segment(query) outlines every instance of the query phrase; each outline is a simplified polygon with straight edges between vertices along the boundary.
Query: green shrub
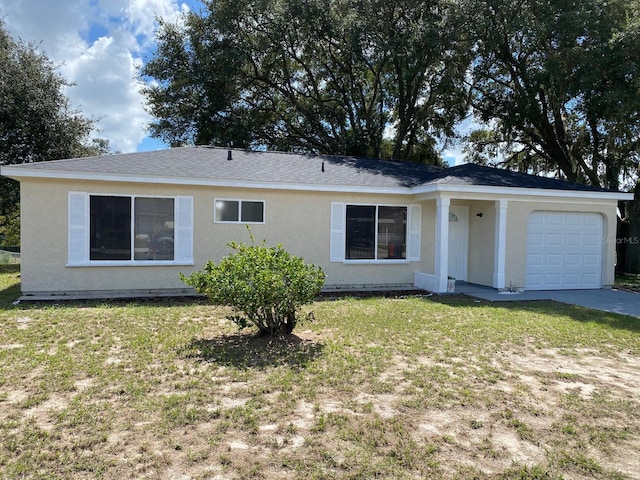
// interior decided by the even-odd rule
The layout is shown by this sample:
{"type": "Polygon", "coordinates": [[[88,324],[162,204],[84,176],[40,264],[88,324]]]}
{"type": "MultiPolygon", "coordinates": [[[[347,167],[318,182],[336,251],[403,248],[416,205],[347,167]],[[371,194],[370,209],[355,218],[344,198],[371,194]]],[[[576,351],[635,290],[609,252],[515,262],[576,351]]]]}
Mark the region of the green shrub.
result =
{"type": "Polygon", "coordinates": [[[13,246],[20,246],[20,205],[16,203],[6,215],[0,215],[0,245],[13,246]]]}
{"type": "Polygon", "coordinates": [[[319,267],[305,264],[302,258],[290,255],[280,244],[275,247],[267,247],[264,241],[257,245],[252,237],[252,244],[232,242],[228,244],[236,252],[220,260],[219,264],[209,261],[204,265],[203,270],[193,273],[188,277],[181,274],[182,280],[198,292],[206,295],[214,304],[231,306],[235,313],[228,317],[242,328],[252,325],[258,328],[260,335],[290,334],[298,321],[298,308],[303,305],[312,302],[318,295],[324,283],[326,273],[319,267]]]}

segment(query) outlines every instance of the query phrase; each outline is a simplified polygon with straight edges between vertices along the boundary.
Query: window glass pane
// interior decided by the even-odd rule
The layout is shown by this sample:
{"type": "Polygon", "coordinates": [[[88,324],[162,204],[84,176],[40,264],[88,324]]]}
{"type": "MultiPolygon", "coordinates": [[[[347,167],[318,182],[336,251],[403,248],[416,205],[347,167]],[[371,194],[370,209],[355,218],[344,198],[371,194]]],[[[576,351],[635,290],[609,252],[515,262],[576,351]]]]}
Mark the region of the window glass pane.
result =
{"type": "Polygon", "coordinates": [[[90,260],[131,260],[131,198],[127,197],[101,196],[90,196],[90,260]]]}
{"type": "Polygon", "coordinates": [[[135,198],[134,221],[134,260],[174,260],[174,200],[169,198],[135,198]]]}
{"type": "Polygon", "coordinates": [[[378,259],[406,259],[406,229],[407,207],[391,207],[379,206],[378,211],[378,259]]]}
{"type": "Polygon", "coordinates": [[[345,259],[375,259],[375,222],[376,206],[366,206],[346,205],[346,246],[345,259]]]}
{"type": "Polygon", "coordinates": [[[241,222],[249,222],[262,223],[264,220],[264,202],[244,201],[242,203],[241,218],[241,222]]]}
{"type": "Polygon", "coordinates": [[[216,221],[223,222],[238,222],[239,218],[239,201],[221,200],[215,200],[215,217],[216,221]]]}

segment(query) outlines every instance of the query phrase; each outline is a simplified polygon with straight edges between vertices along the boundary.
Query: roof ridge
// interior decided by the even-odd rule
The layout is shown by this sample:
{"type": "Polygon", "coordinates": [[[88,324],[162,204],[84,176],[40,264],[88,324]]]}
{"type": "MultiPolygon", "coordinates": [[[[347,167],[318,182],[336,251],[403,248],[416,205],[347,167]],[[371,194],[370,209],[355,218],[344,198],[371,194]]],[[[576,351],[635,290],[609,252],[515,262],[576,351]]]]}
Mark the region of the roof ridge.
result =
{"type": "Polygon", "coordinates": [[[281,150],[263,150],[239,147],[227,147],[215,145],[191,145],[193,146],[173,147],[176,148],[194,147],[201,148],[208,148],[227,151],[230,150],[251,153],[267,154],[268,155],[273,154],[289,156],[303,156],[311,158],[325,158],[348,159],[372,161],[381,161],[406,164],[415,165],[419,165],[425,167],[444,168],[439,166],[420,163],[407,160],[392,158],[379,158],[364,156],[340,154],[319,153],[311,152],[289,152],[281,150]]]}

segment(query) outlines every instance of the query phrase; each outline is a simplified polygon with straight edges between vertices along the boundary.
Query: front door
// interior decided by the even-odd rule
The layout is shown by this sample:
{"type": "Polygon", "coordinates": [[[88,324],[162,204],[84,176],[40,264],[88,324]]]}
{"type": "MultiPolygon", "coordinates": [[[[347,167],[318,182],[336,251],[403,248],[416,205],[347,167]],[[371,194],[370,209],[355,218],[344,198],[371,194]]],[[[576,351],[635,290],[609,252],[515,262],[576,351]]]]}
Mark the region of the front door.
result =
{"type": "Polygon", "coordinates": [[[450,206],[449,217],[448,256],[448,276],[453,277],[458,280],[466,281],[467,277],[468,241],[468,228],[469,206],[450,206]]]}

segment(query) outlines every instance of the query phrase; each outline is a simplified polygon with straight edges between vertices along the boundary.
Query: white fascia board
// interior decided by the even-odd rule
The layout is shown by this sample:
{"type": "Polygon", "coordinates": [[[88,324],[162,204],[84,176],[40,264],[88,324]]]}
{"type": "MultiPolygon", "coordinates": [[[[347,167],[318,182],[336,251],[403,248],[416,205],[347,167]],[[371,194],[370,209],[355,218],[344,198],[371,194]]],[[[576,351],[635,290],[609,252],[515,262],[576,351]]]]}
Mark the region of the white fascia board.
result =
{"type": "Polygon", "coordinates": [[[412,195],[411,189],[403,187],[348,186],[342,185],[323,185],[261,182],[218,179],[136,176],[121,174],[98,174],[85,172],[55,171],[36,169],[8,169],[7,173],[3,167],[2,175],[18,180],[22,178],[32,178],[55,179],[133,183],[204,186],[217,187],[304,191],[325,192],[356,193],[402,195],[412,195]]]}
{"type": "Polygon", "coordinates": [[[487,195],[504,197],[506,196],[552,198],[595,199],[606,200],[631,200],[635,197],[633,193],[617,192],[584,191],[580,190],[560,190],[533,188],[513,187],[503,187],[472,185],[439,185],[437,184],[417,187],[412,190],[415,195],[422,195],[426,197],[437,198],[438,194],[448,193],[453,198],[455,194],[470,195],[487,195]]]}

